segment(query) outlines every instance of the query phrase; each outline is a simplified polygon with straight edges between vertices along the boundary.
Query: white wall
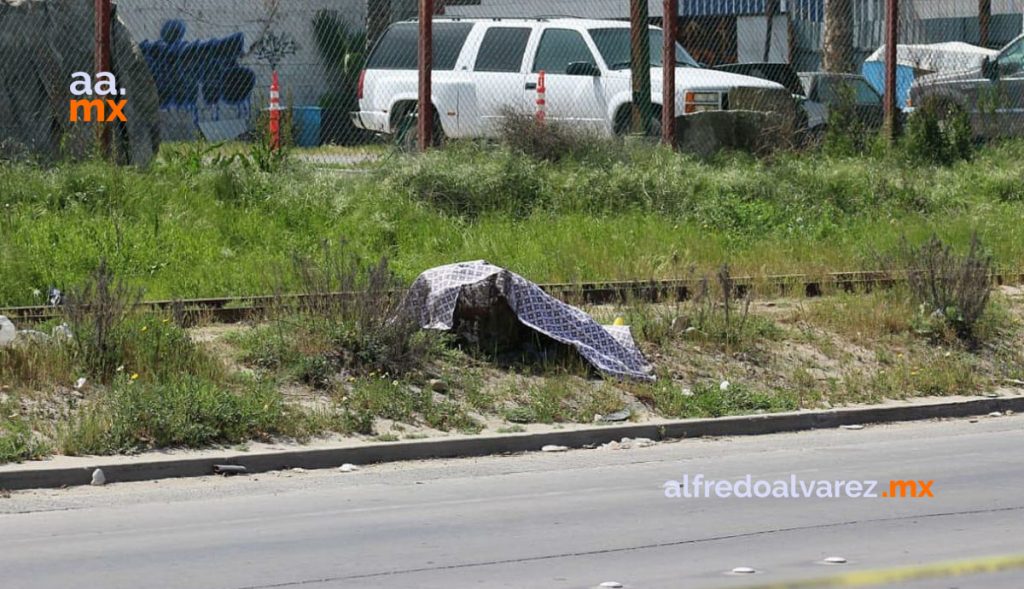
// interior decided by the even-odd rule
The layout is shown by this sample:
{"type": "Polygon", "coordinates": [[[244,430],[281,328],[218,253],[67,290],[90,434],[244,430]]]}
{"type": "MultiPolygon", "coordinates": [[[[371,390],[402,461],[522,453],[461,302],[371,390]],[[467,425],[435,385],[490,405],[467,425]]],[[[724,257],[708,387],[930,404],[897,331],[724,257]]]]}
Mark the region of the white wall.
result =
{"type": "MultiPolygon", "coordinates": [[[[765,16],[746,16],[737,18],[737,53],[739,62],[764,62],[764,49],[767,32],[767,24],[765,16]]],[[[789,62],[789,47],[788,20],[786,16],[775,16],[773,20],[772,41],[770,49],[768,62],[776,63],[781,62],[789,62]]]]}
{"type": "MultiPolygon", "coordinates": [[[[299,46],[297,53],[283,59],[278,69],[282,87],[282,98],[290,98],[296,106],[317,104],[319,97],[327,90],[324,70],[313,38],[311,21],[319,9],[332,9],[356,27],[362,28],[365,21],[365,0],[119,0],[117,4],[117,14],[127,25],[135,41],[158,40],[161,26],[168,20],[177,19],[186,23],[185,41],[193,41],[224,37],[236,32],[244,32],[246,52],[266,29],[278,33],[287,33],[299,46]]],[[[252,95],[254,106],[266,103],[270,80],[270,67],[250,54],[240,59],[239,64],[252,69],[256,76],[256,85],[252,95]]]]}

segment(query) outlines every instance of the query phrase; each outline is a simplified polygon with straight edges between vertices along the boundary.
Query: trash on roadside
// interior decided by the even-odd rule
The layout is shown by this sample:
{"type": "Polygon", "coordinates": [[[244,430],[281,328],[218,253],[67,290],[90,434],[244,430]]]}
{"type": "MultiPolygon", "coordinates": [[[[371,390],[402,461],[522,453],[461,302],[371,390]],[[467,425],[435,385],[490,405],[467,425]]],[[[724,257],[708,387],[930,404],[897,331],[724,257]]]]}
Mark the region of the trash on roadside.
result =
{"type": "Polygon", "coordinates": [[[569,447],[558,445],[546,445],[541,448],[541,452],[563,452],[568,451],[569,447]]]}
{"type": "Polygon", "coordinates": [[[97,486],[101,486],[106,484],[106,478],[104,473],[102,469],[98,468],[93,471],[90,485],[97,486]]]}
{"type": "Polygon", "coordinates": [[[246,474],[247,470],[245,466],[239,465],[213,465],[213,473],[224,475],[246,474]]]}
{"type": "Polygon", "coordinates": [[[351,472],[355,471],[359,469],[359,467],[353,464],[349,463],[345,463],[337,469],[341,472],[351,472]]]}
{"type": "Polygon", "coordinates": [[[612,422],[620,422],[625,421],[629,419],[631,415],[631,410],[627,408],[627,409],[601,416],[598,421],[607,423],[612,422]]]}
{"type": "MultiPolygon", "coordinates": [[[[636,346],[628,326],[622,325],[602,326],[586,313],[547,294],[536,284],[512,272],[483,261],[472,261],[433,268],[424,272],[415,280],[403,305],[403,309],[417,319],[421,328],[451,331],[461,340],[488,350],[516,349],[538,334],[565,346],[570,346],[595,368],[607,375],[644,380],[654,380],[653,369],[636,346]]],[[[544,359],[545,350],[531,349],[531,353],[544,359]]]]}
{"type": "Polygon", "coordinates": [[[988,414],[988,417],[999,417],[1003,416],[1002,412],[998,411],[993,411],[988,414]]]}
{"type": "Polygon", "coordinates": [[[846,425],[839,426],[843,429],[850,430],[863,430],[865,426],[861,424],[848,424],[846,425]]]}

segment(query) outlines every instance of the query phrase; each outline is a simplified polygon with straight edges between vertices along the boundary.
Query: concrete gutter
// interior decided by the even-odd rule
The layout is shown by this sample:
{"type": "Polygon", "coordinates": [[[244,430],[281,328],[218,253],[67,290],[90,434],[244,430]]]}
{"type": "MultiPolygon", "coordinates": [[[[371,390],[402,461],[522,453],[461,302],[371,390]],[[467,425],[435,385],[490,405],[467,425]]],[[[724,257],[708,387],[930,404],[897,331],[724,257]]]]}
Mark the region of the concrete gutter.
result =
{"type": "Polygon", "coordinates": [[[337,467],[345,463],[361,465],[384,462],[438,458],[454,458],[537,451],[547,444],[578,448],[605,443],[625,437],[657,440],[717,436],[753,435],[830,428],[847,425],[964,417],[1011,411],[1024,413],[1024,396],[1017,396],[874,406],[704,419],[679,420],[630,425],[596,426],[564,431],[449,438],[317,448],[305,448],[249,453],[236,451],[206,452],[199,456],[172,456],[153,454],[136,457],[91,457],[74,459],[76,466],[59,465],[37,462],[0,467],[0,489],[13,490],[90,485],[93,469],[102,468],[107,482],[126,482],[212,475],[215,465],[241,465],[249,474],[291,468],[317,469],[337,467]]]}

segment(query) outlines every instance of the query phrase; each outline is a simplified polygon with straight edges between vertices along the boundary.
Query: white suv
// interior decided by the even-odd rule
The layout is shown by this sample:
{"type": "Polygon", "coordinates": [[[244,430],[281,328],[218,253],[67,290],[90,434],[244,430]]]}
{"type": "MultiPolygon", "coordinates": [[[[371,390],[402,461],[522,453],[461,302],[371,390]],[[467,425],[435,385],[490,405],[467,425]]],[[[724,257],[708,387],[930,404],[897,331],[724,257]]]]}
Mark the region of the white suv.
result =
{"type": "MultiPolygon", "coordinates": [[[[550,19],[435,19],[433,26],[433,58],[432,99],[436,116],[446,138],[494,136],[504,115],[510,110],[531,113],[535,110],[539,72],[545,71],[547,118],[608,135],[628,130],[631,95],[629,22],[554,17],[550,19]]],[[[351,113],[355,126],[383,134],[401,133],[415,114],[417,96],[417,22],[394,23],[377,43],[358,82],[359,111],[351,113]]],[[[676,111],[679,115],[729,108],[729,92],[738,88],[783,89],[777,84],[761,79],[701,68],[682,47],[677,44],[676,111]]],[[[662,29],[650,27],[652,102],[660,110],[662,94],[662,29]]]]}

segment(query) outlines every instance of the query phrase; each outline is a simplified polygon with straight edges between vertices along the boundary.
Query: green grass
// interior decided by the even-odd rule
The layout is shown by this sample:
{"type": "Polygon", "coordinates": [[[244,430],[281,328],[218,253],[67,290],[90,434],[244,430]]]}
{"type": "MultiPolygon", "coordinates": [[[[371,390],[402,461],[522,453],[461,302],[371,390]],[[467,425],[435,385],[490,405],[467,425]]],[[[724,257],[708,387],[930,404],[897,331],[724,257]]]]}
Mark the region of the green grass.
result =
{"type": "Polygon", "coordinates": [[[904,160],[880,156],[832,157],[820,154],[784,154],[767,161],[741,155],[724,155],[705,163],[653,147],[638,146],[602,162],[541,162],[500,149],[459,146],[420,157],[394,156],[367,175],[338,174],[297,163],[270,174],[236,165],[198,165],[188,157],[169,153],[150,169],[116,168],[93,162],[44,169],[25,164],[0,164],[0,305],[38,304],[47,287],[79,284],[105,256],[114,274],[144,288],[147,298],[200,297],[297,289],[299,282],[291,266],[292,254],[315,255],[324,240],[343,241],[353,253],[371,261],[388,255],[393,269],[407,282],[428,267],[460,260],[483,258],[514,269],[537,282],[684,276],[692,266],[707,270],[729,261],[735,275],[874,267],[877,253],[891,250],[904,234],[917,243],[933,233],[962,246],[976,230],[1001,266],[1017,266],[1024,253],[1024,227],[1017,221],[1024,213],[1024,173],[1019,164],[1024,154],[1024,141],[981,149],[973,161],[947,167],[907,166],[904,160]]]}

